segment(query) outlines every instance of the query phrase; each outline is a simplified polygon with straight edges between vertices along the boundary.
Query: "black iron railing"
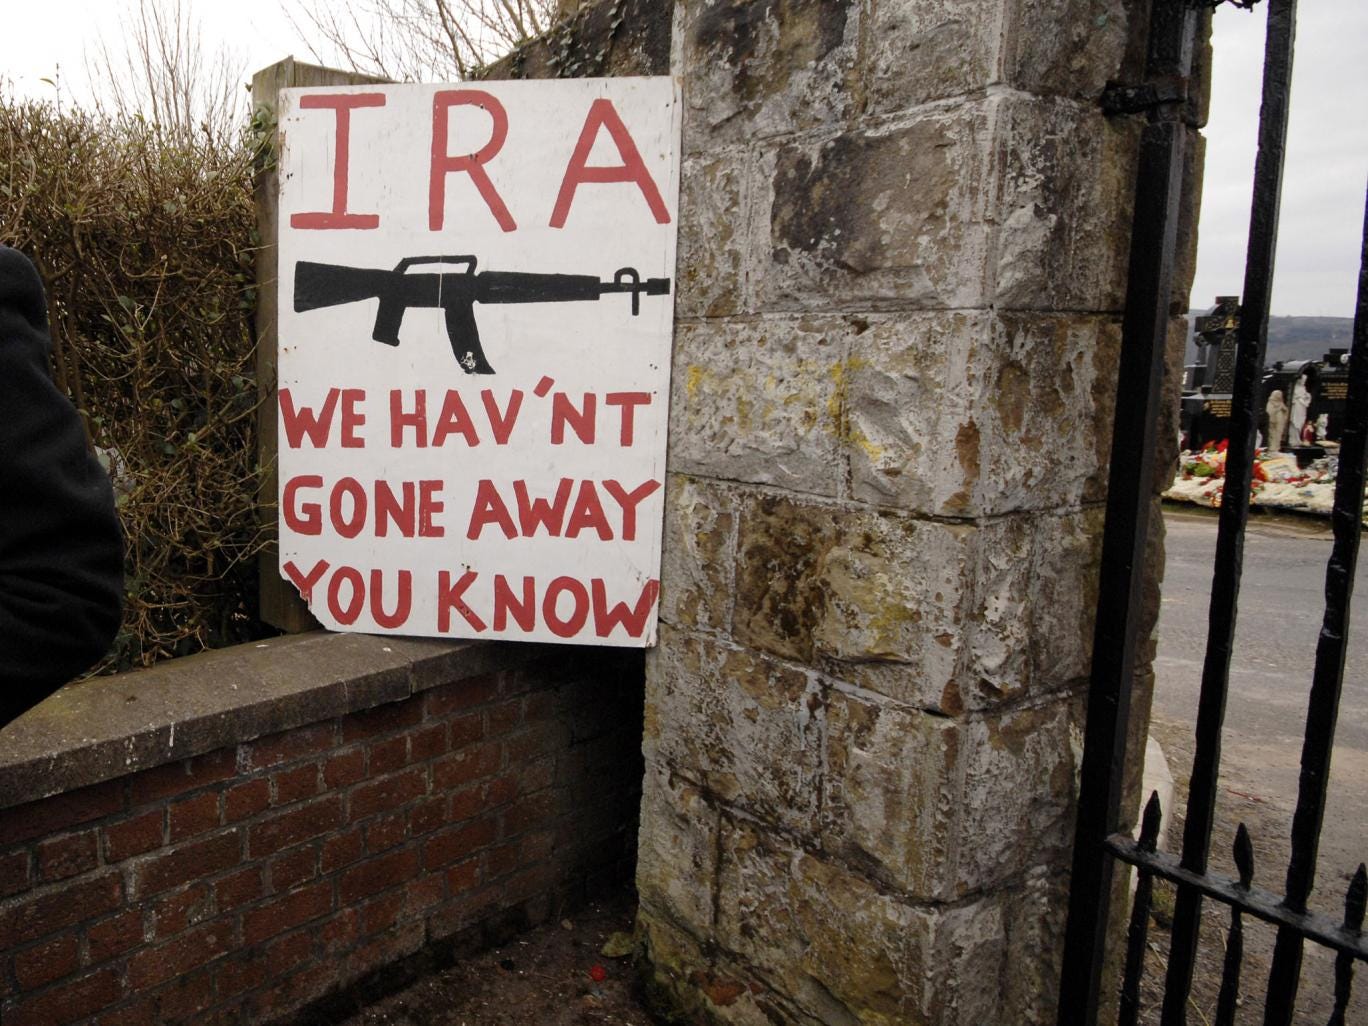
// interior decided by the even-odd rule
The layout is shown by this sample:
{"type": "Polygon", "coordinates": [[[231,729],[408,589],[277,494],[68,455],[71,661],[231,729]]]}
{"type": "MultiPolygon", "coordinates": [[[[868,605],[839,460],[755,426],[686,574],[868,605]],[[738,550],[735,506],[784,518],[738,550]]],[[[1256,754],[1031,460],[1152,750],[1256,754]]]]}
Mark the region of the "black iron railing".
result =
{"type": "MultiPolygon", "coordinates": [[[[1368,961],[1368,939],[1362,931],[1368,876],[1361,864],[1349,887],[1342,921],[1309,910],[1343,675],[1349,614],[1363,512],[1368,428],[1368,207],[1333,516],[1334,546],[1326,577],[1326,607],[1313,673],[1287,879],[1281,896],[1254,886],[1254,856],[1248,833],[1241,823],[1233,849],[1238,879],[1208,870],[1258,419],[1257,400],[1263,364],[1275,257],[1295,30],[1296,0],[1269,0],[1263,95],[1229,435],[1191,779],[1180,857],[1156,850],[1161,815],[1156,795],[1145,808],[1139,840],[1117,832],[1149,520],[1153,502],[1155,434],[1179,199],[1179,173],[1187,131],[1183,122],[1197,8],[1218,6],[1221,0],[1154,0],[1145,85],[1109,91],[1103,102],[1108,111],[1148,110],[1149,122],[1142,135],[1096,630],[1058,1019],[1059,1026],[1093,1026],[1097,1021],[1115,861],[1131,864],[1137,871],[1117,1022],[1132,1026],[1138,1021],[1154,877],[1178,886],[1161,1010],[1163,1026],[1186,1024],[1204,899],[1215,899],[1231,908],[1215,1023],[1233,1024],[1239,992],[1245,916],[1264,920],[1278,928],[1264,1011],[1264,1026],[1290,1026],[1296,1003],[1304,943],[1310,941],[1337,952],[1331,1026],[1344,1026],[1356,961],[1368,961]]],[[[1257,0],[1230,0],[1248,8],[1257,0]]]]}

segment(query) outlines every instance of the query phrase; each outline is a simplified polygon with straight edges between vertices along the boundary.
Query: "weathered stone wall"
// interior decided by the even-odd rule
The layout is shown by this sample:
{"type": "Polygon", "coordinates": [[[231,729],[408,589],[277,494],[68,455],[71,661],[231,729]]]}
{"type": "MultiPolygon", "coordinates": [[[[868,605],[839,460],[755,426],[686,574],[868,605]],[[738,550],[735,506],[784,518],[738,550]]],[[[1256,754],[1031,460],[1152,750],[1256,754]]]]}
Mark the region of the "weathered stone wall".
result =
{"type": "Polygon", "coordinates": [[[1097,101],[1108,79],[1136,81],[1149,5],[1143,0],[720,0],[676,3],[673,68],[683,79],[686,108],[661,644],[647,661],[646,770],[638,871],[643,942],[659,994],[708,1018],[733,1023],[1018,1024],[1051,1022],[1064,914],[1083,691],[1088,663],[1139,118],[1104,118],[1097,101]]]}

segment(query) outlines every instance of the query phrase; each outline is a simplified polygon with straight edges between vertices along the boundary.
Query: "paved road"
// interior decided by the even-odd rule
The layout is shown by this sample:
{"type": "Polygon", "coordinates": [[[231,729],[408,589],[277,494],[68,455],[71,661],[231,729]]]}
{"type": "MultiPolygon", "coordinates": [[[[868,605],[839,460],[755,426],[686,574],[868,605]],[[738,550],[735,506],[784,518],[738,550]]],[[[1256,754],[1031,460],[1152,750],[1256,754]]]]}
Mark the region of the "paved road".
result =
{"type": "MultiPolygon", "coordinates": [[[[1295,807],[1307,697],[1324,603],[1324,573],[1332,539],[1325,521],[1252,519],[1245,546],[1245,569],[1224,734],[1221,782],[1213,844],[1213,868],[1232,873],[1229,847],[1237,822],[1246,822],[1255,841],[1257,885],[1281,892],[1285,872],[1291,817],[1295,807]]],[[[1179,788],[1174,827],[1180,822],[1192,754],[1216,531],[1214,514],[1167,511],[1166,569],[1161,610],[1152,732],[1162,743],[1179,788]]],[[[1356,578],[1356,617],[1352,619],[1343,695],[1313,904],[1338,920],[1349,875],[1368,855],[1368,549],[1365,545],[1356,578]]],[[[1328,959],[1315,958],[1304,974],[1304,1022],[1324,1022],[1328,1009],[1328,959]]],[[[1216,908],[1210,910],[1212,942],[1222,933],[1216,908]]],[[[1267,969],[1262,965],[1249,975],[1256,993],[1267,969]]],[[[1181,830],[1170,831],[1168,849],[1180,847],[1181,830]]],[[[1261,961],[1263,944],[1255,943],[1250,960],[1261,961]]]]}

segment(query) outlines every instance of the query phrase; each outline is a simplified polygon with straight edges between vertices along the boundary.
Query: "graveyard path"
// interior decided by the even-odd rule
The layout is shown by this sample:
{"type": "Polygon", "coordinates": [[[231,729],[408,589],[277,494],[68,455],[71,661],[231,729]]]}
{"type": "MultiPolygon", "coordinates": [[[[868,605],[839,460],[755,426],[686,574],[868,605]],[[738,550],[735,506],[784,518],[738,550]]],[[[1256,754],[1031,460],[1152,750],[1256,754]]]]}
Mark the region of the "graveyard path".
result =
{"type": "MultiPolygon", "coordinates": [[[[1230,845],[1239,821],[1249,827],[1256,851],[1256,884],[1280,892],[1285,873],[1291,817],[1295,806],[1308,689],[1322,614],[1325,565],[1332,543],[1327,521],[1253,516],[1246,542],[1240,613],[1223,740],[1222,770],[1212,854],[1213,869],[1234,874],[1230,845]]],[[[1166,567],[1161,610],[1152,731],[1165,750],[1178,792],[1168,832],[1169,850],[1180,847],[1183,803],[1191,764],[1216,529],[1215,514],[1166,510],[1166,567]]],[[[1361,559],[1356,580],[1359,615],[1351,622],[1350,643],[1313,908],[1339,919],[1349,876],[1368,852],[1368,660],[1368,574],[1361,559]]],[[[1250,1022],[1260,1021],[1272,931],[1257,926],[1247,940],[1244,1014],[1250,1022]]],[[[1298,1021],[1323,1023],[1329,1014],[1330,957],[1309,952],[1298,1021]]],[[[1204,964],[1218,974],[1228,911],[1208,904],[1203,930],[1204,964]]],[[[1211,1016],[1218,979],[1200,980],[1194,1007],[1211,1016]]],[[[1368,987],[1359,986],[1353,1007],[1368,1021],[1368,987]]]]}

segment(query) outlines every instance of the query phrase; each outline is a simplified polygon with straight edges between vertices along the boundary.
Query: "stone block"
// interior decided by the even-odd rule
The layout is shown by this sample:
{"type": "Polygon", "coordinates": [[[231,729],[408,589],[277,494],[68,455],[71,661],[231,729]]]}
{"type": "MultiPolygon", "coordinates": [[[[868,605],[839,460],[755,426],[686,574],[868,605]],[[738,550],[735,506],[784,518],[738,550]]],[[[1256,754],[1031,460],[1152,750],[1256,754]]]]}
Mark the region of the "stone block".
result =
{"type": "Polygon", "coordinates": [[[1027,874],[1022,883],[1005,897],[1004,922],[1007,964],[1012,968],[1004,977],[1003,1021],[1024,1026],[1050,1026],[1055,1023],[1068,901],[1068,882],[1067,865],[1041,867],[1027,874]]]}
{"type": "Polygon", "coordinates": [[[706,322],[680,325],[677,334],[671,405],[671,470],[785,488],[834,497],[842,479],[837,428],[845,341],[850,328],[840,319],[767,318],[755,321],[706,322]]]}
{"type": "Polygon", "coordinates": [[[971,308],[986,305],[987,278],[993,234],[992,205],[996,190],[991,173],[994,127],[993,100],[943,107],[926,107],[896,121],[826,135],[776,141],[762,149],[753,186],[751,216],[768,229],[755,259],[755,299],[758,310],[867,310],[894,308],[971,308]]]}
{"type": "Polygon", "coordinates": [[[733,150],[685,157],[682,167],[675,314],[680,319],[733,315],[745,309],[746,265],[754,248],[748,239],[750,191],[749,157],[746,149],[733,150]]]}
{"type": "Polygon", "coordinates": [[[999,80],[1003,46],[1002,13],[993,5],[977,0],[883,0],[874,6],[869,36],[865,80],[871,114],[894,114],[930,101],[980,92],[999,80]]]}
{"type": "Polygon", "coordinates": [[[1148,5],[1128,0],[1012,0],[1007,6],[1002,60],[1004,80],[1018,90],[1039,94],[1056,94],[1096,101],[1109,81],[1125,81],[1126,59],[1135,36],[1145,37],[1148,5]]]}
{"type": "Polygon", "coordinates": [[[711,151],[717,147],[840,123],[858,110],[857,61],[863,4],[850,0],[705,0],[683,3],[682,35],[685,102],[684,143],[686,152],[711,151]]]}
{"type": "Polygon", "coordinates": [[[722,947],[738,954],[768,986],[788,997],[806,1015],[823,1023],[845,1026],[888,1026],[933,1022],[941,1026],[970,1026],[1013,1021],[1002,1016],[1003,981],[1007,971],[1003,901],[996,895],[955,907],[912,906],[837,862],[824,860],[744,823],[724,822],[717,936],[722,947]]]}
{"type": "Polygon", "coordinates": [[[649,766],[644,781],[639,833],[636,885],[642,910],[667,919],[701,940],[709,937],[713,928],[713,904],[716,882],[716,857],[719,814],[709,806],[700,791],[658,764],[649,766]]]}
{"type": "Polygon", "coordinates": [[[1105,119],[1095,102],[1034,98],[1010,95],[988,101],[994,120],[994,168],[998,191],[993,203],[998,228],[995,255],[993,301],[998,309],[1120,311],[1123,307],[1139,125],[1132,119],[1105,119]]]}
{"type": "Polygon", "coordinates": [[[986,311],[874,316],[852,344],[844,380],[842,432],[850,465],[850,495],[857,500],[933,515],[980,516],[1072,505],[1100,497],[1112,411],[1119,332],[1111,321],[1074,315],[992,314],[986,311]],[[1078,439],[1102,439],[1083,449],[1078,439]]]}
{"type": "Polygon", "coordinates": [[[826,771],[820,842],[824,851],[846,863],[863,867],[870,875],[908,895],[925,900],[945,900],[954,896],[955,820],[961,811],[956,800],[959,790],[960,730],[955,720],[888,703],[876,703],[834,690],[830,695],[827,717],[826,771]]]}
{"type": "Polygon", "coordinates": [[[816,676],[788,667],[753,652],[666,628],[661,631],[660,653],[648,663],[644,749],[648,766],[666,766],[724,800],[768,822],[805,834],[815,829],[825,711],[816,676]]]}
{"type": "Polygon", "coordinates": [[[989,889],[1029,867],[1047,864],[1067,864],[1072,839],[1077,765],[1081,754],[1080,703],[1067,696],[1049,704],[997,713],[964,725],[960,740],[964,791],[956,819],[959,841],[956,863],[957,886],[964,892],[989,889]]]}
{"type": "Polygon", "coordinates": [[[665,523],[661,578],[661,619],[677,627],[723,631],[730,625],[733,602],[733,576],[736,529],[735,498],[730,487],[682,475],[671,475],[667,480],[665,523]]]}
{"type": "Polygon", "coordinates": [[[1036,522],[1036,538],[1030,566],[1031,604],[1030,646],[1034,677],[1043,690],[1081,684],[1088,677],[1097,603],[1101,542],[1105,511],[1100,506],[1041,518],[1036,522]]]}

